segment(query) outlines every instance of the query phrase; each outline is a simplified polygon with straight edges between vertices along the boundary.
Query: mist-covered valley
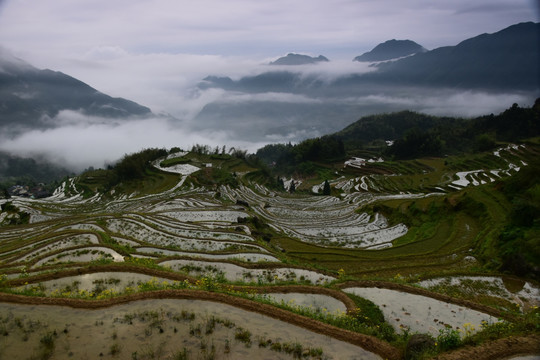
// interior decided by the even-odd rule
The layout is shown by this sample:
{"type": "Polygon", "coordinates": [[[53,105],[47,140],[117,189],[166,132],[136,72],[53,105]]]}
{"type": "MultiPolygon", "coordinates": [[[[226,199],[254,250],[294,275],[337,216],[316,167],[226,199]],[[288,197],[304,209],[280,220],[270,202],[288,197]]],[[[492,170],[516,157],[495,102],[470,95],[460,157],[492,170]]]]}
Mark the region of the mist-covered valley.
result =
{"type": "Polygon", "coordinates": [[[195,144],[224,145],[241,148],[253,152],[268,143],[296,142],[337,132],[366,115],[410,110],[432,115],[470,118],[491,113],[497,114],[516,102],[521,106],[531,106],[538,94],[537,48],[534,44],[539,24],[527,23],[513,26],[494,34],[478,36],[456,45],[407,55],[396,59],[374,62],[355,61],[351,58],[305,63],[305,59],[318,59],[307,55],[292,66],[274,59],[250,59],[237,57],[158,54],[145,56],[141,59],[115,48],[103,48],[89,54],[84,75],[98,85],[113,73],[119,81],[112,87],[116,97],[107,95],[84,83],[60,72],[38,69],[3,49],[0,57],[2,105],[0,150],[26,157],[39,155],[74,171],[79,171],[90,166],[102,167],[117,160],[124,154],[150,147],[190,147],[195,144]],[[495,70],[479,73],[476,69],[487,60],[495,70]],[[469,81],[471,72],[476,73],[474,82],[469,81]]]}

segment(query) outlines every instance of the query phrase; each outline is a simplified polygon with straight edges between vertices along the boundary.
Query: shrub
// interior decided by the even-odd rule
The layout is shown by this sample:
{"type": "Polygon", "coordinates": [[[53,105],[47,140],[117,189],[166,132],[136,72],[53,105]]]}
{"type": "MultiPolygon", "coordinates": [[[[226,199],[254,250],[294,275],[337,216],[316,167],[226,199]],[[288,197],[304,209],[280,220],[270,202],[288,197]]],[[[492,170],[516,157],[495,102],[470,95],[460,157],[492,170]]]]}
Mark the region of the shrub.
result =
{"type": "Polygon", "coordinates": [[[449,328],[439,330],[439,335],[438,335],[436,344],[441,351],[446,351],[451,350],[457,348],[461,345],[462,342],[459,331],[449,328]]]}
{"type": "Polygon", "coordinates": [[[236,331],[235,335],[235,339],[244,343],[248,346],[251,344],[251,333],[249,330],[241,328],[237,328],[236,331]]]}

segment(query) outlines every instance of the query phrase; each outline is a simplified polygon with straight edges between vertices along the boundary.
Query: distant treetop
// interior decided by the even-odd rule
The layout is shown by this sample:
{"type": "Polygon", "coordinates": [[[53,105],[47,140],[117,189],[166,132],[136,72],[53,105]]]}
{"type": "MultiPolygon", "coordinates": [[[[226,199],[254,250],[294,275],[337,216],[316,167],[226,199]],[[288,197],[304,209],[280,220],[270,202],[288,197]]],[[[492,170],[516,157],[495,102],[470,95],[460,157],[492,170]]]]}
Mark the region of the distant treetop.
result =
{"type": "Polygon", "coordinates": [[[327,62],[330,60],[324,56],[320,55],[317,57],[313,57],[306,55],[291,53],[290,52],[287,56],[281,57],[275,61],[270,63],[270,65],[297,65],[312,64],[320,62],[327,62]]]}

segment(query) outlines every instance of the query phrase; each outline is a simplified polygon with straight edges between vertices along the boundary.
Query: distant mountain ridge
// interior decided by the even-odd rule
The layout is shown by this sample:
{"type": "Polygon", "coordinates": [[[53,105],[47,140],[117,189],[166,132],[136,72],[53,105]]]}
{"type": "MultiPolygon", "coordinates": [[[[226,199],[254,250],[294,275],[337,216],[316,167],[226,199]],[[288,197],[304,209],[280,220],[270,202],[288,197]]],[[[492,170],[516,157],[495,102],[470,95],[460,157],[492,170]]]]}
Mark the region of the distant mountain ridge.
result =
{"type": "Polygon", "coordinates": [[[16,58],[4,50],[0,49],[0,126],[41,128],[55,126],[49,122],[62,110],[69,110],[78,111],[86,115],[108,118],[124,118],[136,116],[146,116],[151,114],[151,110],[132,101],[121,98],[114,98],[102,93],[81,81],[63,73],[50,70],[41,70],[36,68],[20,59],[16,58]]]}
{"type": "Polygon", "coordinates": [[[281,57],[275,61],[270,63],[270,65],[297,65],[314,64],[320,62],[328,62],[329,59],[321,55],[317,57],[313,57],[306,55],[291,53],[290,52],[287,56],[281,57]]]}
{"type": "Polygon", "coordinates": [[[388,83],[410,84],[431,86],[436,85],[467,88],[502,89],[520,89],[525,90],[540,89],[540,23],[527,22],[514,25],[493,34],[483,34],[463,41],[457,45],[438,48],[424,53],[418,53],[412,56],[392,62],[383,63],[378,65],[379,71],[371,74],[367,74],[364,78],[388,83]]]}
{"type": "MultiPolygon", "coordinates": [[[[505,94],[530,102],[537,98],[540,90],[539,23],[520,23],[492,34],[485,34],[464,41],[455,46],[449,46],[371,65],[372,71],[361,73],[344,73],[331,76],[322,72],[297,70],[293,67],[287,68],[282,67],[235,79],[225,76],[208,76],[197,86],[201,89],[218,88],[238,94],[257,94],[257,97],[243,97],[241,101],[220,100],[205,105],[196,117],[196,125],[202,129],[214,126],[226,127],[241,138],[249,137],[264,141],[282,136],[298,141],[310,136],[317,136],[335,132],[351,123],[359,117],[377,113],[394,112],[405,110],[422,111],[433,106],[428,100],[434,99],[444,107],[447,97],[458,95],[461,110],[454,112],[449,107],[448,114],[467,113],[466,102],[473,109],[476,105],[474,98],[498,96],[505,94]],[[474,95],[469,101],[463,96],[464,92],[474,95]],[[289,101],[272,101],[278,98],[284,99],[289,94],[289,101]],[[344,101],[344,99],[358,99],[358,101],[344,101]]],[[[352,62],[360,68],[367,68],[362,64],[352,62]]]]}
{"type": "Polygon", "coordinates": [[[215,87],[248,92],[258,92],[275,91],[299,93],[309,93],[320,91],[330,92],[334,94],[345,91],[349,93],[367,85],[388,86],[412,86],[447,87],[460,89],[511,90],[529,91],[540,89],[540,23],[527,22],[514,25],[493,34],[483,34],[464,41],[455,46],[447,46],[424,52],[419,52],[413,55],[393,61],[382,62],[376,65],[377,71],[361,74],[352,74],[339,77],[331,82],[318,81],[316,76],[304,76],[292,71],[275,71],[244,77],[236,81],[226,77],[207,77],[199,86],[203,88],[215,87]]]}
{"type": "Polygon", "coordinates": [[[354,58],[353,61],[366,62],[371,62],[382,61],[400,58],[406,56],[413,55],[413,54],[426,52],[429,51],[417,43],[410,40],[398,40],[392,39],[378,45],[372,50],[354,58]]]}

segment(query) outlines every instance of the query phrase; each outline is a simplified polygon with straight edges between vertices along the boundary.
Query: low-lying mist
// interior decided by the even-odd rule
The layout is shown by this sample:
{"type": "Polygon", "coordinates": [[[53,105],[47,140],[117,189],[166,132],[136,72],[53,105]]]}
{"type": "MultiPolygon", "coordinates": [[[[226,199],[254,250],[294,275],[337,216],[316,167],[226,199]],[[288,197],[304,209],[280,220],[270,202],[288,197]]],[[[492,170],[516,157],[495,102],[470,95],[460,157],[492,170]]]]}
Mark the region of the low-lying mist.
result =
{"type": "Polygon", "coordinates": [[[112,96],[120,96],[150,107],[155,115],[147,118],[114,119],[88,116],[82,111],[60,111],[58,115],[46,119],[46,127],[40,129],[8,127],[0,128],[0,150],[27,157],[42,155],[51,161],[75,171],[79,171],[89,167],[102,167],[117,160],[126,154],[150,147],[190,149],[194,144],[234,147],[253,152],[268,143],[297,142],[307,138],[320,136],[338,131],[366,115],[411,110],[439,116],[471,117],[493,113],[497,114],[517,102],[521,106],[532,106],[535,97],[527,93],[496,93],[450,89],[398,87],[367,85],[339,88],[335,81],[352,74],[360,74],[373,71],[369,64],[340,59],[314,65],[288,66],[272,66],[268,64],[272,59],[247,60],[239,57],[157,54],[135,56],[116,49],[103,49],[87,55],[86,63],[68,63],[62,71],[86,82],[97,89],[112,96]],[[230,77],[232,82],[271,71],[286,71],[295,75],[303,84],[297,88],[280,87],[279,91],[244,91],[213,87],[205,88],[197,85],[208,75],[230,77]],[[317,87],[315,91],[309,86],[314,78],[317,87]]]}
{"type": "Polygon", "coordinates": [[[50,121],[56,127],[45,129],[28,129],[18,135],[10,137],[0,135],[0,150],[27,157],[42,155],[51,161],[75,171],[80,171],[91,166],[98,168],[114,162],[126,154],[150,147],[165,148],[178,147],[189,150],[194,144],[206,144],[212,147],[225,145],[232,146],[253,152],[268,143],[293,142],[338,131],[367,114],[393,112],[407,109],[435,115],[470,117],[492,113],[499,113],[515,102],[523,106],[531,106],[534,100],[524,95],[440,91],[426,97],[411,89],[411,94],[398,94],[388,95],[381,93],[361,97],[341,99],[312,99],[301,95],[283,94],[240,94],[211,89],[202,92],[220,92],[220,98],[213,103],[212,116],[204,112],[197,118],[180,120],[167,116],[159,116],[142,119],[131,119],[113,120],[106,118],[90,117],[76,111],[63,111],[50,121]]]}
{"type": "Polygon", "coordinates": [[[188,130],[174,119],[165,117],[155,117],[143,119],[127,119],[121,122],[110,123],[110,119],[103,119],[89,118],[89,124],[84,124],[81,120],[86,116],[76,112],[65,112],[60,115],[65,122],[71,115],[73,122],[49,129],[41,130],[28,130],[23,133],[12,138],[0,137],[0,150],[26,157],[45,158],[51,162],[78,172],[90,167],[100,168],[115,162],[125,154],[135,152],[145,148],[165,148],[178,147],[188,150],[195,144],[221,145],[227,144],[252,151],[263,145],[242,140],[232,141],[227,133],[218,129],[211,129],[199,132],[188,130]]]}

